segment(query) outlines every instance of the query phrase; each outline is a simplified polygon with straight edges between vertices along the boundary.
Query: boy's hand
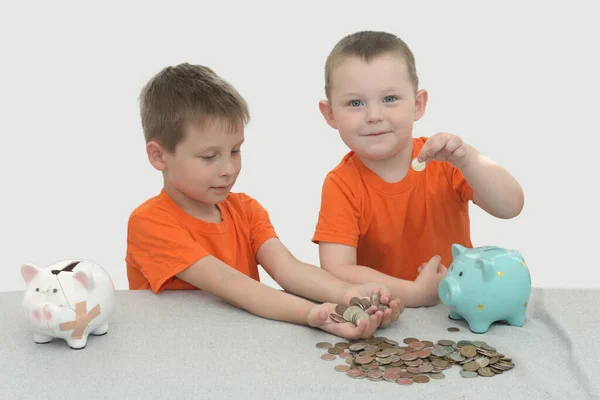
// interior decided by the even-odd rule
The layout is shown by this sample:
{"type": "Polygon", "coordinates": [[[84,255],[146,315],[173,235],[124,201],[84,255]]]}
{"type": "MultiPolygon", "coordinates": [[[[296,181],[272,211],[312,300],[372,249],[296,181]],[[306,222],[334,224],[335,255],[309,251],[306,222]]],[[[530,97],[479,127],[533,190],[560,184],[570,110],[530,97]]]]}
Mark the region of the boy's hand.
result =
{"type": "MultiPolygon", "coordinates": [[[[400,298],[391,299],[391,294],[388,288],[384,285],[373,283],[369,283],[361,285],[354,285],[345,293],[343,298],[344,304],[348,305],[350,301],[353,297],[367,297],[371,298],[372,294],[378,293],[380,297],[380,303],[390,306],[383,313],[380,325],[383,329],[399,319],[400,314],[404,311],[404,305],[400,298]]],[[[374,306],[373,306],[366,310],[369,314],[375,313],[378,309],[374,306]]]]}
{"type": "Polygon", "coordinates": [[[434,160],[441,161],[447,161],[456,168],[461,168],[467,164],[469,154],[467,145],[462,140],[459,136],[454,135],[444,132],[440,132],[432,136],[426,141],[416,159],[420,162],[426,161],[427,162],[434,160]]]}
{"type": "Polygon", "coordinates": [[[431,306],[439,303],[438,288],[441,281],[444,277],[448,269],[441,263],[441,257],[437,256],[434,256],[426,263],[419,267],[419,274],[415,280],[416,289],[420,298],[422,298],[422,306],[431,306]]]}
{"type": "Polygon", "coordinates": [[[381,322],[382,313],[378,312],[370,315],[370,321],[363,320],[357,326],[350,322],[340,323],[334,321],[328,316],[332,313],[335,313],[335,309],[336,305],[332,303],[324,303],[319,305],[314,306],[309,313],[308,322],[310,326],[319,328],[325,331],[350,340],[357,339],[367,339],[372,337],[375,331],[379,326],[381,322]]]}

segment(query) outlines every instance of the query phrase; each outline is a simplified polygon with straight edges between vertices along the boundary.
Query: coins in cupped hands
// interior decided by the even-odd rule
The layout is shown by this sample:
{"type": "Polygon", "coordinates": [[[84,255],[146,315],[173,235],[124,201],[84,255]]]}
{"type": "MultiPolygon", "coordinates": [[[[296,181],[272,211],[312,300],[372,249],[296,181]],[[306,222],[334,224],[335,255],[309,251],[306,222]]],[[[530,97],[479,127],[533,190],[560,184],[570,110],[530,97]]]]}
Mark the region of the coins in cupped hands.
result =
{"type": "Polygon", "coordinates": [[[335,313],[330,313],[330,319],[338,323],[350,322],[357,326],[364,320],[368,321],[371,315],[366,312],[371,306],[376,306],[378,310],[385,311],[389,306],[381,303],[379,293],[375,293],[370,297],[352,297],[349,302],[349,305],[339,304],[335,306],[335,313]]]}
{"type": "MultiPolygon", "coordinates": [[[[332,361],[338,358],[343,363],[334,367],[337,372],[345,372],[350,377],[356,379],[365,379],[378,382],[383,381],[392,382],[402,385],[409,385],[413,383],[427,383],[433,380],[445,379],[446,375],[443,371],[449,370],[455,365],[460,367],[460,375],[464,378],[493,377],[511,369],[515,366],[513,360],[500,352],[495,348],[482,341],[475,341],[461,340],[457,342],[446,339],[442,339],[435,342],[413,338],[406,338],[401,342],[407,346],[401,346],[399,341],[382,337],[373,337],[369,339],[335,343],[319,342],[316,347],[326,352],[320,356],[323,360],[332,361]]],[[[349,306],[348,310],[352,307],[363,308],[358,306],[349,306]]]]}

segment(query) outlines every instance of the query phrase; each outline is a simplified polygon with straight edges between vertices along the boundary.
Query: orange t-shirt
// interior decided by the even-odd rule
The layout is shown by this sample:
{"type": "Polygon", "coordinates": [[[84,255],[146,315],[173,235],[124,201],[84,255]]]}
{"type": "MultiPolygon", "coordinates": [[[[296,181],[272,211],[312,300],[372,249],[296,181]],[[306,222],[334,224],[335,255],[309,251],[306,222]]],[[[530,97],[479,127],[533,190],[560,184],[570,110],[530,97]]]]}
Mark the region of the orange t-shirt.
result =
{"type": "MultiPolygon", "coordinates": [[[[448,267],[452,261],[451,244],[456,243],[471,248],[468,202],[472,199],[472,189],[460,171],[446,162],[430,161],[422,172],[418,172],[409,167],[408,173],[401,181],[394,183],[386,182],[365,166],[353,152],[349,152],[335,168],[327,174],[322,190],[321,206],[315,233],[312,239],[313,243],[330,242],[356,247],[358,265],[367,266],[394,277],[413,281],[418,275],[418,267],[435,255],[441,255],[443,265],[448,267]]],[[[413,138],[412,160],[416,157],[427,138],[413,138]]]]}
{"type": "Polygon", "coordinates": [[[184,212],[168,195],[163,189],[160,194],[144,202],[133,211],[129,219],[128,225],[126,261],[127,265],[127,273],[130,289],[151,289],[155,294],[167,289],[196,289],[198,288],[180,279],[176,275],[207,255],[211,255],[255,280],[260,281],[256,259],[256,255],[261,245],[268,239],[276,236],[267,211],[254,199],[242,193],[232,193],[221,203],[217,205],[221,213],[222,223],[211,223],[200,220],[184,212]]]}

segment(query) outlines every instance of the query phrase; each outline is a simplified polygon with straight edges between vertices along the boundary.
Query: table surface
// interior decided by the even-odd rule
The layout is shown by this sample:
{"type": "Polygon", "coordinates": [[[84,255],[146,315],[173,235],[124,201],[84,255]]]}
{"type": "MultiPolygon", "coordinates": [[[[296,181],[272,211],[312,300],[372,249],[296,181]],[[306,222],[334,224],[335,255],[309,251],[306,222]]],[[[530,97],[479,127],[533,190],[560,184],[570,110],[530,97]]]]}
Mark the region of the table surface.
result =
{"type": "Polygon", "coordinates": [[[319,358],[325,352],[314,346],[319,341],[339,342],[343,340],[320,330],[261,318],[234,307],[220,299],[201,291],[166,291],[156,296],[149,291],[117,291],[117,308],[107,335],[89,338],[85,350],[71,350],[64,340],[57,339],[47,344],[35,344],[21,308],[22,291],[0,293],[0,319],[3,323],[0,348],[0,398],[77,399],[110,398],[130,399],[183,398],[310,399],[364,399],[368,397],[415,396],[450,399],[600,399],[600,297],[600,289],[547,289],[533,288],[524,327],[495,324],[484,334],[471,333],[463,322],[449,321],[447,308],[442,305],[405,310],[398,322],[375,333],[401,342],[407,336],[436,342],[440,339],[484,341],[515,360],[515,368],[492,378],[465,379],[460,376],[458,365],[445,371],[446,379],[408,386],[383,381],[355,380],[333,369],[345,360],[325,361],[319,358]],[[460,332],[447,332],[449,326],[459,326],[460,332]]]}

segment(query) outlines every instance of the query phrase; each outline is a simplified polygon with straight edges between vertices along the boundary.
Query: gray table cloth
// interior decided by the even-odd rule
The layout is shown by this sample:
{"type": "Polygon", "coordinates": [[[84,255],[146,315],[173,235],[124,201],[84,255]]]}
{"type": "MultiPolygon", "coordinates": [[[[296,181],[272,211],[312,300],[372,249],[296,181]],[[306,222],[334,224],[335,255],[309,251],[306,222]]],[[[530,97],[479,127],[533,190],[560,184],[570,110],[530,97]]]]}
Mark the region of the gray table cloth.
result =
{"type": "Polygon", "coordinates": [[[344,360],[326,361],[319,359],[324,352],[314,346],[319,341],[339,342],[344,340],[319,330],[265,319],[252,315],[202,291],[167,291],[155,296],[150,291],[117,291],[117,308],[108,334],[100,337],[90,336],[85,350],[71,350],[63,339],[46,344],[35,344],[21,308],[22,291],[0,293],[1,340],[0,345],[0,399],[266,399],[379,399],[402,398],[481,399],[600,399],[600,290],[584,289],[534,289],[523,328],[496,324],[485,334],[473,334],[464,323],[448,320],[448,310],[444,305],[405,310],[398,322],[375,333],[401,342],[407,336],[436,342],[440,339],[485,341],[514,360],[515,368],[495,377],[461,378],[458,365],[445,371],[446,379],[408,386],[383,381],[355,380],[333,369],[344,360]],[[447,332],[448,326],[459,326],[460,332],[447,332]]]}

